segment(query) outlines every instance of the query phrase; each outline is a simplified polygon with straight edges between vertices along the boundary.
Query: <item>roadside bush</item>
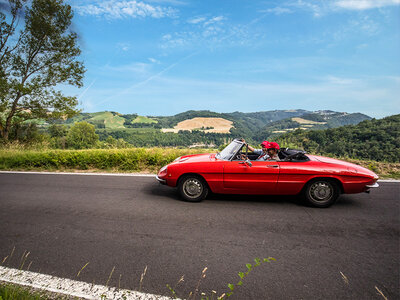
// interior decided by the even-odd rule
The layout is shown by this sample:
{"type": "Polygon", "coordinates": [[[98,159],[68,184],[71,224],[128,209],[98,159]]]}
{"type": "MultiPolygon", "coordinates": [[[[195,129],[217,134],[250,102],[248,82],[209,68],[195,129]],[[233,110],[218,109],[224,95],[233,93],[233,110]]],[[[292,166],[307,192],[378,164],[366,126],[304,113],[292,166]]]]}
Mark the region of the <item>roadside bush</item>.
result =
{"type": "Polygon", "coordinates": [[[211,151],[208,149],[173,149],[151,148],[147,149],[141,148],[130,148],[128,149],[100,149],[78,150],[44,150],[40,151],[32,150],[24,150],[6,149],[0,150],[0,169],[29,170],[37,169],[42,170],[69,170],[73,169],[84,170],[90,169],[116,171],[143,171],[154,172],[166,164],[170,163],[176,158],[183,155],[206,152],[211,151]]]}

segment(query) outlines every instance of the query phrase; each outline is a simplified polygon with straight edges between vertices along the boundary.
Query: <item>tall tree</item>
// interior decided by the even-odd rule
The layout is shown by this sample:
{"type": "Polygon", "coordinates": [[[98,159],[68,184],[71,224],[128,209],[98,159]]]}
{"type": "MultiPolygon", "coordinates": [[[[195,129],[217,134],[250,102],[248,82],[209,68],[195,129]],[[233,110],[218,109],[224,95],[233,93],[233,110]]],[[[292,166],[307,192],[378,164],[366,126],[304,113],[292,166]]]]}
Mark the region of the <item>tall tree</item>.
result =
{"type": "Polygon", "coordinates": [[[73,13],[70,5],[64,4],[62,0],[35,0],[27,2],[26,0],[8,0],[8,11],[2,8],[0,12],[0,137],[8,141],[9,133],[13,126],[26,120],[38,118],[53,119],[72,116],[78,112],[76,108],[78,103],[76,97],[65,96],[62,92],[56,89],[58,84],[66,84],[81,87],[85,70],[82,62],[77,60],[81,52],[78,45],[77,34],[71,30],[71,24],[73,13]],[[19,25],[20,18],[24,20],[23,24],[19,25]],[[22,29],[16,33],[21,25],[22,29]]]}
{"type": "Polygon", "coordinates": [[[84,122],[78,122],[73,125],[70,129],[68,133],[66,138],[68,147],[76,149],[86,149],[91,148],[95,146],[99,140],[99,136],[95,132],[95,126],[89,123],[82,121],[84,122]]]}

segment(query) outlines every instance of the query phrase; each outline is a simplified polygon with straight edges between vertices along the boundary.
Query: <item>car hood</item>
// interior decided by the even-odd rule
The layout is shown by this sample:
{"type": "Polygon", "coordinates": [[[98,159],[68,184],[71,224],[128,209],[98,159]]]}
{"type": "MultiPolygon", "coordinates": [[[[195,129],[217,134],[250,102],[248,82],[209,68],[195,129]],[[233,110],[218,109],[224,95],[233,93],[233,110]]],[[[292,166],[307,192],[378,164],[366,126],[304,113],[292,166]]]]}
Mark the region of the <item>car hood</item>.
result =
{"type": "Polygon", "coordinates": [[[378,177],[375,173],[370,170],[356,164],[351,163],[336,159],[321,156],[311,155],[307,155],[314,160],[321,161],[319,162],[330,164],[339,165],[345,168],[349,171],[361,175],[369,177],[376,179],[378,179],[378,177]]]}
{"type": "Polygon", "coordinates": [[[211,153],[206,153],[204,154],[197,154],[181,156],[176,162],[181,163],[186,162],[184,163],[191,162],[206,162],[212,160],[215,156],[215,154],[211,153]]]}

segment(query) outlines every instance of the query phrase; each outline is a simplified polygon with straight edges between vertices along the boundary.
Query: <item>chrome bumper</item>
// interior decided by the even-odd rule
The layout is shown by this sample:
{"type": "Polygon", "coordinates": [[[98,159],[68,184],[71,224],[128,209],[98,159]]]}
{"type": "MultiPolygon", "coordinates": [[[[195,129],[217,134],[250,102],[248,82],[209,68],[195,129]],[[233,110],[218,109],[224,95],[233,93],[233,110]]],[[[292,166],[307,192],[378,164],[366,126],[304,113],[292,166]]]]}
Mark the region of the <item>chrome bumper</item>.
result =
{"type": "Polygon", "coordinates": [[[376,181],[374,184],[370,185],[366,185],[367,188],[375,188],[379,187],[379,185],[376,181]]]}
{"type": "Polygon", "coordinates": [[[165,179],[159,178],[157,174],[156,178],[160,183],[166,185],[166,183],[167,183],[165,179]]]}

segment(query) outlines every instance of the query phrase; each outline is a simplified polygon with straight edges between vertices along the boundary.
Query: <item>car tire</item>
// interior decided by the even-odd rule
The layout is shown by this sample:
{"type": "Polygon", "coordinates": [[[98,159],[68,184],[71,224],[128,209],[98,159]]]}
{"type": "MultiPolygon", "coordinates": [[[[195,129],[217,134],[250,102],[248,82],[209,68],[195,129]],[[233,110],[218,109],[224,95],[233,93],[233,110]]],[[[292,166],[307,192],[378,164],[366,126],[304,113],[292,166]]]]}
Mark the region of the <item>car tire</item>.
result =
{"type": "Polygon", "coordinates": [[[340,194],[340,189],[337,183],[331,180],[327,179],[317,179],[309,182],[306,186],[303,191],[303,197],[307,202],[309,204],[315,207],[324,208],[328,207],[335,203],[340,194]]]}
{"type": "Polygon", "coordinates": [[[195,175],[185,175],[179,180],[178,189],[179,193],[184,200],[190,202],[199,202],[206,198],[208,191],[208,187],[204,180],[200,177],[195,175]]]}

